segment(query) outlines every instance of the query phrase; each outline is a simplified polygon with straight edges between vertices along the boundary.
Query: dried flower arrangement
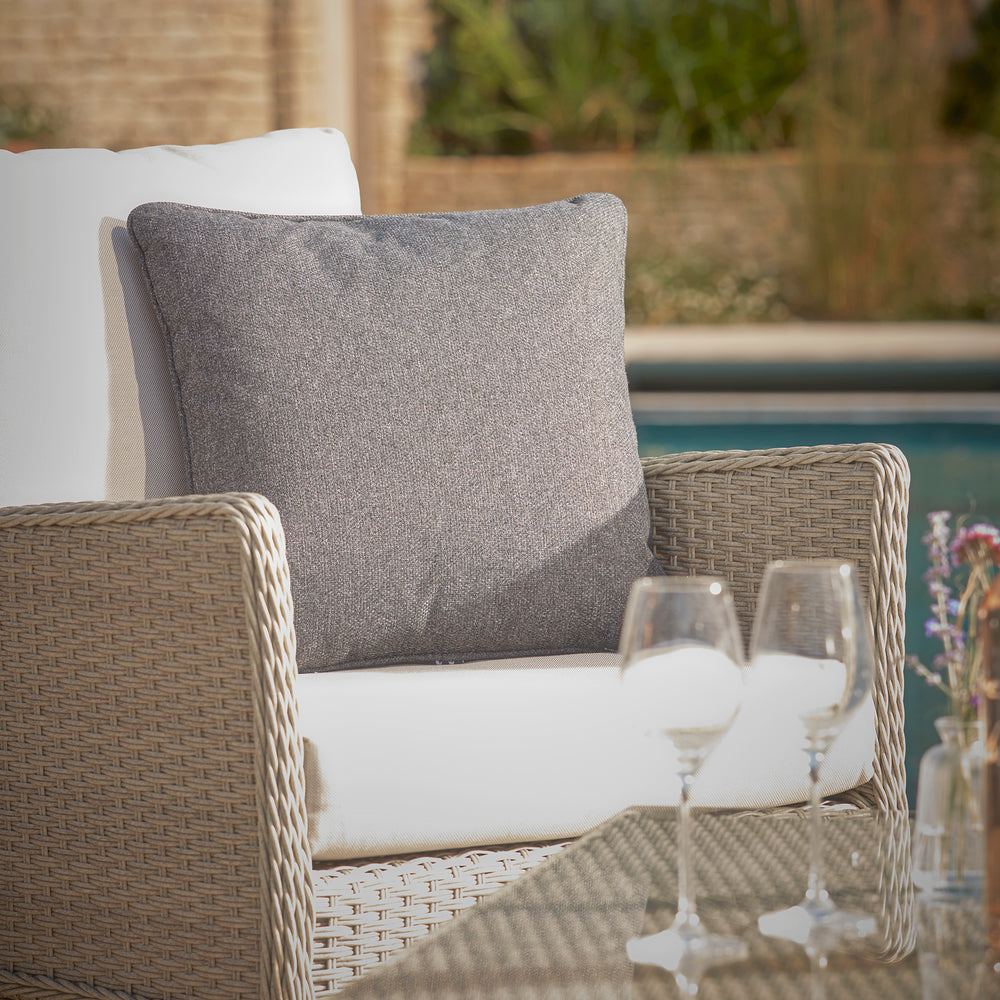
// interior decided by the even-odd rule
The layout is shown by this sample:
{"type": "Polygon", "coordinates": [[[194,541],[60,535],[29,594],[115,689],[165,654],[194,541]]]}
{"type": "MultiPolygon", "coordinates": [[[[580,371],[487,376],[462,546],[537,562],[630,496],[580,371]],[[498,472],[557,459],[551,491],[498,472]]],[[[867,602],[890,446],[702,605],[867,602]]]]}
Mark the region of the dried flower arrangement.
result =
{"type": "Polygon", "coordinates": [[[930,560],[930,567],[925,576],[931,601],[932,615],[925,624],[926,634],[941,640],[942,650],[928,667],[915,656],[908,657],[908,664],[930,684],[940,689],[948,698],[948,714],[963,723],[976,720],[980,697],[982,651],[977,640],[977,610],[1000,566],[1000,531],[992,524],[981,522],[965,526],[960,523],[953,537],[950,524],[951,512],[937,511],[928,515],[930,530],[923,538],[930,560]]]}

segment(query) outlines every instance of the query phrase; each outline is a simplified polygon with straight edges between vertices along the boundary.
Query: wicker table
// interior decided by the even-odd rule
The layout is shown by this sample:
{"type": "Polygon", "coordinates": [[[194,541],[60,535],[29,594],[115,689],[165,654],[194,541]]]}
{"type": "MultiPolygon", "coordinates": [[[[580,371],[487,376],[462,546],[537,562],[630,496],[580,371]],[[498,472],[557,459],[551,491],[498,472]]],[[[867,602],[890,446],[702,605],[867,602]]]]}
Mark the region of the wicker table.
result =
{"type": "MultiPolygon", "coordinates": [[[[932,904],[912,892],[909,876],[909,825],[906,817],[854,810],[827,813],[823,820],[828,885],[837,901],[878,917],[878,939],[851,954],[831,953],[826,968],[819,972],[799,946],[760,935],[756,920],[762,913],[799,902],[807,876],[808,825],[804,813],[793,811],[768,814],[695,814],[694,853],[699,909],[709,929],[742,935],[750,945],[750,959],[707,972],[697,995],[704,998],[845,998],[979,1000],[1000,996],[1000,980],[986,979],[980,903],[932,904]]],[[[625,953],[627,939],[668,926],[676,903],[675,816],[671,810],[628,810],[404,952],[403,956],[342,990],[341,998],[540,1000],[544,998],[644,998],[680,996],[674,976],[658,967],[632,964],[625,953]]]]}

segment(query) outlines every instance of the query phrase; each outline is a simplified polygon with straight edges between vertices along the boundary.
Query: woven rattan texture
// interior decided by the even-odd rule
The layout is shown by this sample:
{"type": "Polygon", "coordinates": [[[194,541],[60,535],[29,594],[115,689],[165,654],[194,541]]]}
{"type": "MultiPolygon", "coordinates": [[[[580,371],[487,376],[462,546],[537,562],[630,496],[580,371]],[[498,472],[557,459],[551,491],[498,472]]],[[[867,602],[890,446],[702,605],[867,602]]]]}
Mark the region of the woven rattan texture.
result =
{"type": "MultiPolygon", "coordinates": [[[[676,830],[673,818],[632,812],[602,827],[423,942],[416,943],[403,959],[365,977],[344,991],[344,997],[387,1000],[502,998],[509,1000],[623,997],[661,997],[677,995],[660,970],[631,966],[624,944],[631,936],[656,932],[671,923],[677,900],[676,830]]],[[[802,812],[781,814],[746,816],[696,814],[693,844],[701,913],[714,931],[736,934],[750,941],[754,959],[705,980],[699,995],[728,1000],[796,1000],[811,995],[809,962],[799,946],[762,937],[755,925],[760,913],[800,900],[807,873],[809,824],[802,812]]],[[[822,826],[831,885],[841,901],[877,916],[883,932],[874,952],[890,962],[909,954],[914,944],[913,892],[907,876],[907,839],[895,840],[900,830],[907,831],[906,817],[896,813],[885,826],[874,813],[827,815],[822,826]]],[[[873,966],[854,964],[833,973],[847,979],[851,997],[915,996],[919,987],[919,972],[911,966],[901,973],[898,993],[870,982],[873,966]]]]}
{"type": "Polygon", "coordinates": [[[854,561],[869,605],[874,629],[877,663],[874,691],[877,744],[874,778],[862,799],[887,810],[906,809],[903,722],[903,691],[905,568],[909,475],[904,455],[895,447],[873,444],[725,452],[687,453],[643,460],[651,509],[654,550],[667,572],[713,574],[729,580],[745,637],[749,636],[759,582],[767,562],[781,558],[840,558],[854,561]]]}
{"type": "Polygon", "coordinates": [[[127,505],[67,505],[0,511],[0,686],[6,723],[0,737],[5,765],[0,784],[0,876],[5,907],[0,917],[0,996],[307,997],[312,918],[301,759],[294,694],[294,645],[281,526],[272,507],[260,498],[235,495],[127,505]]]}
{"type": "Polygon", "coordinates": [[[458,854],[439,854],[372,862],[364,865],[340,865],[314,870],[316,921],[313,980],[317,998],[334,994],[348,984],[488,896],[560,851],[565,843],[474,850],[458,854]]]}
{"type": "MultiPolygon", "coordinates": [[[[262,848],[252,867],[232,876],[235,890],[245,891],[248,871],[259,866],[263,900],[234,907],[235,896],[220,904],[220,938],[257,918],[264,937],[252,959],[227,941],[222,958],[240,953],[226,996],[261,971],[265,996],[300,996],[304,989],[301,970],[309,967],[310,896],[303,888],[305,821],[291,669],[293,648],[283,547],[276,515],[260,498],[230,497],[223,500],[53,507],[0,513],[4,608],[18,611],[2,631],[4,659],[19,664],[16,672],[3,675],[3,697],[25,699],[16,735],[8,729],[6,747],[30,740],[19,750],[23,799],[9,820],[0,817],[4,855],[13,858],[5,893],[17,887],[52,899],[31,919],[48,923],[38,949],[24,942],[19,953],[31,961],[16,974],[0,971],[0,995],[26,997],[107,996],[100,987],[163,997],[145,963],[132,974],[116,954],[107,977],[86,971],[90,961],[106,968],[118,937],[101,946],[88,928],[94,920],[120,930],[103,899],[93,912],[81,898],[72,877],[85,874],[80,852],[67,852],[60,831],[70,823],[99,856],[121,904],[136,912],[136,926],[175,927],[171,914],[210,904],[185,895],[179,904],[154,900],[149,911],[133,892],[132,866],[143,872],[150,863],[148,846],[106,827],[107,844],[94,833],[93,808],[78,806],[64,793],[57,810],[37,777],[50,751],[46,713],[75,737],[92,721],[116,729],[131,718],[118,713],[118,681],[142,700],[146,687],[128,679],[134,674],[171,677],[171,664],[217,662],[252,662],[255,715],[254,768],[262,848]],[[76,724],[54,711],[48,687],[54,662],[81,664],[73,701],[96,673],[110,671],[100,697],[81,692],[76,724]],[[234,595],[220,602],[217,594],[238,563],[250,641],[224,636],[238,618],[234,595]],[[232,528],[221,542],[193,540],[209,529],[187,524],[200,518],[224,520],[232,528]],[[82,964],[60,965],[54,958],[78,950],[82,964]],[[37,846],[44,861],[37,871],[24,860],[37,846]],[[105,605],[91,597],[77,606],[96,586],[106,594],[105,605]],[[185,523],[155,527],[147,540],[148,525],[161,520],[185,523]],[[18,841],[30,829],[35,845],[18,841]],[[133,595],[119,606],[118,591],[133,595]]],[[[895,449],[876,445],[679,455],[644,460],[657,554],[671,572],[721,574],[733,585],[742,622],[747,629],[765,562],[783,556],[836,556],[857,561],[869,598],[879,651],[876,779],[853,799],[888,808],[903,801],[902,670],[904,557],[908,476],[905,461],[895,449]]],[[[543,845],[349,866],[316,873],[318,900],[314,978],[318,993],[333,993],[559,849],[543,845]]],[[[211,760],[221,744],[232,750],[236,769],[247,767],[242,742],[230,743],[232,703],[214,713],[209,695],[171,706],[179,732],[196,733],[211,760]]],[[[159,793],[141,781],[127,792],[143,798],[155,818],[159,793]]],[[[92,760],[128,757],[92,739],[92,760]]],[[[162,882],[176,888],[169,857],[157,869],[162,882]]],[[[209,787],[232,788],[230,776],[204,775],[209,787]]],[[[171,976],[198,963],[163,961],[171,976]]],[[[191,688],[175,679],[177,698],[191,698],[191,688]]],[[[216,846],[211,858],[225,865],[226,851],[216,846]]],[[[162,958],[166,944],[158,939],[152,952],[162,958]]],[[[142,950],[126,941],[125,958],[142,950]]],[[[204,816],[214,838],[217,817],[204,816]]],[[[142,839],[180,836],[166,831],[142,839]]],[[[4,776],[4,795],[16,786],[4,776]]],[[[179,752],[168,737],[164,752],[179,752]]],[[[231,819],[224,807],[220,828],[231,819]]],[[[91,901],[104,890],[89,888],[91,901]]]]}
{"type": "MultiPolygon", "coordinates": [[[[744,629],[748,632],[765,563],[779,557],[838,557],[856,561],[872,612],[880,661],[874,695],[878,709],[876,778],[861,789],[838,797],[860,805],[875,804],[889,812],[905,806],[903,715],[903,608],[908,472],[904,457],[894,448],[876,445],[686,454],[644,460],[656,553],[669,572],[721,574],[732,584],[744,629]]],[[[335,992],[438,926],[446,916],[465,908],[480,895],[477,886],[500,885],[516,867],[508,850],[502,849],[440,857],[337,868],[335,876],[317,873],[326,883],[317,885],[318,921],[314,981],[318,996],[335,992]]]]}

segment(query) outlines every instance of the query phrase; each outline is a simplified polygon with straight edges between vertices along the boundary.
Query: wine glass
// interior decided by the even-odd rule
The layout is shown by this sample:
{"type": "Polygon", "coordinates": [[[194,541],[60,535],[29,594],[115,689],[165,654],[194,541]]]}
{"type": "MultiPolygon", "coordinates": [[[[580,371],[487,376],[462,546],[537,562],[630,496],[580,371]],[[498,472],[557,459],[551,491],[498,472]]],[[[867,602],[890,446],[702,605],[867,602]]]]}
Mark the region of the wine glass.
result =
{"type": "Polygon", "coordinates": [[[702,577],[654,577],[635,581],[627,604],[620,642],[622,683],[632,718],[646,730],[666,737],[676,750],[680,787],[677,913],[669,929],[628,942],[628,955],[634,961],[656,964],[673,972],[681,989],[694,994],[701,973],[712,965],[745,957],[748,949],[742,939],[708,933],[697,915],[690,874],[690,795],[697,770],[735,719],[742,700],[745,662],[732,597],[724,581],[702,577]]]}
{"type": "Polygon", "coordinates": [[[750,666],[756,682],[766,682],[786,712],[794,712],[803,722],[803,746],[808,759],[810,786],[810,866],[806,893],[800,905],[762,916],[757,924],[763,934],[795,941],[821,956],[848,940],[875,934],[876,922],[874,916],[837,907],[827,891],[823,875],[819,775],[827,750],[852,714],[866,698],[873,682],[874,662],[870,621],[864,611],[852,565],[837,560],[787,560],[770,563],[765,570],[750,642],[750,666]]]}

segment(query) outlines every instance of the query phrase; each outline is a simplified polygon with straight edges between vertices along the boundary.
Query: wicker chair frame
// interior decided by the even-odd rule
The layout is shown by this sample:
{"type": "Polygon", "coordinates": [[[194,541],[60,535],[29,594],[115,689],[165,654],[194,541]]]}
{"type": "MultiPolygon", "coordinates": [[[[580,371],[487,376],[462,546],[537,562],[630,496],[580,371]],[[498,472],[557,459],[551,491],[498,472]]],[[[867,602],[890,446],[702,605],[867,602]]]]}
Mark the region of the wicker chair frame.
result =
{"type": "MultiPolygon", "coordinates": [[[[4,716],[0,786],[0,996],[12,998],[293,998],[329,995],[558,850],[559,844],[506,846],[312,868],[308,857],[303,770],[294,691],[294,636],[281,524],[273,505],[256,495],[231,495],[125,504],[65,504],[0,510],[0,693],[4,716]]],[[[900,451],[882,444],[677,455],[644,460],[656,554],[669,572],[721,574],[731,582],[743,628],[750,624],[759,574],[770,559],[797,556],[846,558],[858,563],[878,646],[876,761],[872,780],[846,799],[888,811],[905,810],[902,680],[905,557],[908,469],[900,451]]]]}

